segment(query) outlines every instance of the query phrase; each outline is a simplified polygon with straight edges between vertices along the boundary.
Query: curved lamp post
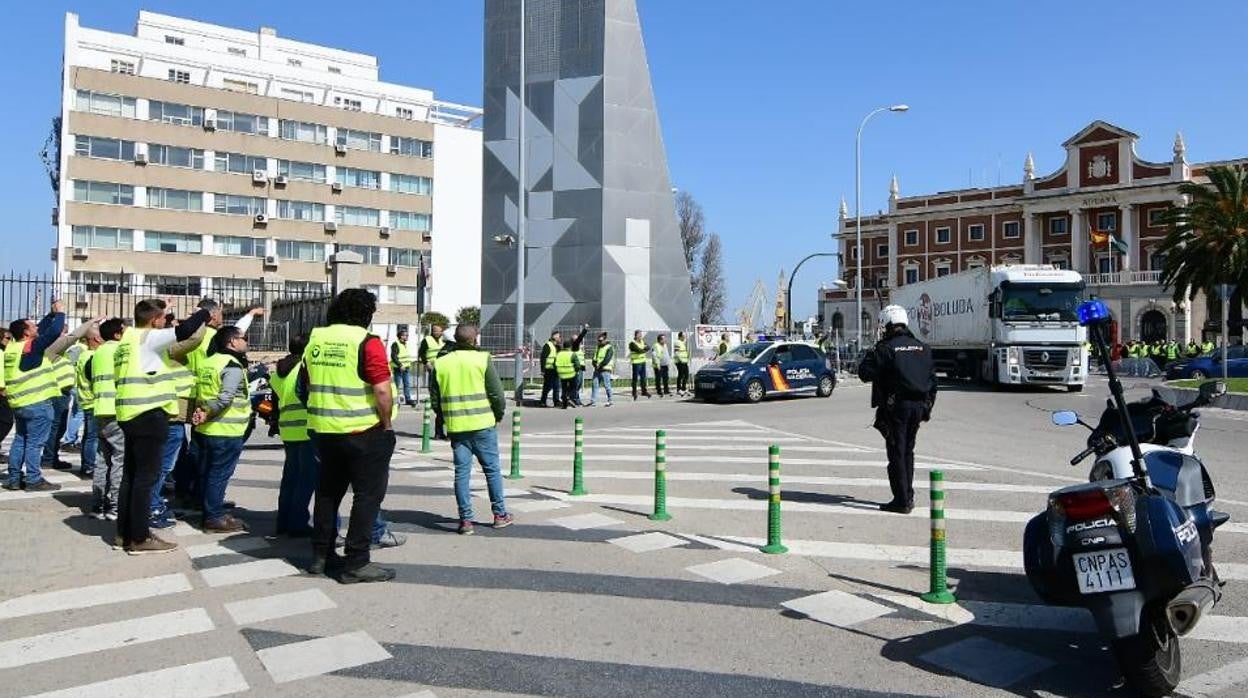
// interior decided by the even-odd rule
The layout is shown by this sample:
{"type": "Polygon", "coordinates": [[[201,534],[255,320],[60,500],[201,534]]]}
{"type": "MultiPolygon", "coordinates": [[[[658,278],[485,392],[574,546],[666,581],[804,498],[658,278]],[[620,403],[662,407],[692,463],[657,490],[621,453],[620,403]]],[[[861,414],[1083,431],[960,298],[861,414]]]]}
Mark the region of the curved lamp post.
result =
{"type": "Polygon", "coordinates": [[[856,269],[856,333],[857,345],[861,347],[862,339],[862,314],[863,310],[862,285],[862,266],[863,258],[861,218],[861,143],[863,131],[868,121],[874,116],[885,111],[892,112],[906,112],[910,107],[905,104],[898,104],[890,106],[877,108],[866,115],[858,128],[855,143],[855,181],[856,253],[853,257],[856,269]]]}

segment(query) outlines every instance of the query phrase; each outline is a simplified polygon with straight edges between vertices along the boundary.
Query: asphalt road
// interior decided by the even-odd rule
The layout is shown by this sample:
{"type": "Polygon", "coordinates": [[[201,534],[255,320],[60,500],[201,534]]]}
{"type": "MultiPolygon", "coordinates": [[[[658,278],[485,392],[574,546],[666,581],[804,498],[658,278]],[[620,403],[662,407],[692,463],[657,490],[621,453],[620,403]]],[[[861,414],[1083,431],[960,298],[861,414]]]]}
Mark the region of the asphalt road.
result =
{"type": "MultiPolygon", "coordinates": [[[[950,580],[961,602],[956,607],[924,607],[915,596],[928,586],[926,509],[902,517],[874,509],[888,494],[880,437],[872,430],[867,388],[846,383],[829,399],[778,399],[758,405],[712,405],[656,398],[635,403],[625,395],[612,408],[523,409],[522,480],[506,481],[512,528],[457,537],[447,444],[420,454],[418,412],[406,410],[384,510],[394,529],[410,536],[406,546],[374,553],[399,573],[389,584],[349,587],[298,572],[307,557],[307,542],[263,539],[271,530],[282,454],[267,440],[254,438],[229,490],[253,534],[223,539],[178,526],[178,553],[135,559],[108,548],[109,526],[81,516],[86,500],[80,483],[53,497],[0,497],[0,697],[86,687],[87,694],[216,695],[484,695],[623,696],[695,694],[723,696],[812,695],[1125,696],[1111,655],[1080,613],[1041,607],[1021,574],[1022,522],[1044,507],[1047,491],[1087,476],[1066,462],[1084,446],[1082,429],[1051,426],[1049,411],[1072,408],[1095,418],[1108,392],[1101,380],[1079,395],[1043,390],[995,392],[948,385],[919,437],[919,500],[923,506],[929,469],[944,469],[948,492],[950,580]],[[781,446],[785,555],[765,555],[768,446],[781,446]],[[654,430],[667,430],[668,522],[652,521],[654,430]],[[571,497],[572,420],[584,418],[586,497],[571,497]]],[[[1206,410],[1197,443],[1233,521],[1216,539],[1228,581],[1223,602],[1183,646],[1187,695],[1243,695],[1248,688],[1247,638],[1239,631],[1248,603],[1248,476],[1242,470],[1248,414],[1206,410]]],[[[489,499],[477,497],[476,520],[489,523],[489,499]]],[[[501,443],[506,471],[508,454],[506,422],[501,443]]],[[[1133,394],[1150,385],[1132,381],[1133,394]]]]}

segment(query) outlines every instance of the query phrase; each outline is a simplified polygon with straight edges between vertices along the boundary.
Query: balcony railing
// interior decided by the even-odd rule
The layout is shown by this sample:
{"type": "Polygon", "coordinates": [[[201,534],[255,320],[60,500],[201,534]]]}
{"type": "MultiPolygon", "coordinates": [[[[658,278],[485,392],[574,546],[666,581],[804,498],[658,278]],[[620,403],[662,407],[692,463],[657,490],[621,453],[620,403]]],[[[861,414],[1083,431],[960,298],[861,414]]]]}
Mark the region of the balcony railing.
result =
{"type": "Polygon", "coordinates": [[[1155,270],[1153,271],[1123,271],[1085,275],[1086,285],[1093,286],[1136,285],[1156,285],[1160,283],[1161,271],[1155,270]]]}

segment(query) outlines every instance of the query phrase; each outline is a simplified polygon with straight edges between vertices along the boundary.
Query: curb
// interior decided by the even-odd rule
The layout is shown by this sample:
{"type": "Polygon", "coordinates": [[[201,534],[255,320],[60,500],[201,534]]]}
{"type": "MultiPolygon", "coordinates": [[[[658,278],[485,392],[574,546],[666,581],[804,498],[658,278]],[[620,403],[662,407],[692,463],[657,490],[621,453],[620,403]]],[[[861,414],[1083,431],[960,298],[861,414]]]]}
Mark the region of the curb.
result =
{"type": "MultiPolygon", "coordinates": [[[[1248,394],[1236,393],[1228,393],[1213,400],[1210,406],[1216,408],[1240,411],[1248,411],[1248,394]]],[[[1167,386],[1173,390],[1186,400],[1190,400],[1195,399],[1198,395],[1198,391],[1194,389],[1178,387],[1167,384],[1167,386]]]]}

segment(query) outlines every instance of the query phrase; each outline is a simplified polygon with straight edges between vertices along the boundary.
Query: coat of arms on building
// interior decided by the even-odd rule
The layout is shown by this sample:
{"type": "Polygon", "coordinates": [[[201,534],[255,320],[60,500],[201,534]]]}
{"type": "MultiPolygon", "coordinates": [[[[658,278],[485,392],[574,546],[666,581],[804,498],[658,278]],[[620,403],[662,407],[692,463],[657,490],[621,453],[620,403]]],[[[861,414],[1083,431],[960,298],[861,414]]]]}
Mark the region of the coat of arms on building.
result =
{"type": "Polygon", "coordinates": [[[1113,164],[1105,155],[1097,155],[1092,158],[1088,165],[1088,176],[1092,179],[1103,179],[1113,177],[1113,164]]]}

